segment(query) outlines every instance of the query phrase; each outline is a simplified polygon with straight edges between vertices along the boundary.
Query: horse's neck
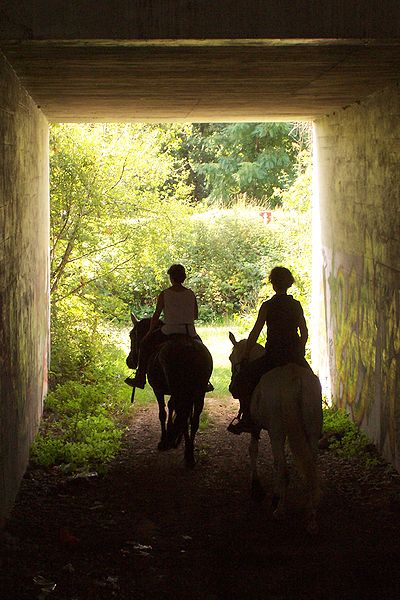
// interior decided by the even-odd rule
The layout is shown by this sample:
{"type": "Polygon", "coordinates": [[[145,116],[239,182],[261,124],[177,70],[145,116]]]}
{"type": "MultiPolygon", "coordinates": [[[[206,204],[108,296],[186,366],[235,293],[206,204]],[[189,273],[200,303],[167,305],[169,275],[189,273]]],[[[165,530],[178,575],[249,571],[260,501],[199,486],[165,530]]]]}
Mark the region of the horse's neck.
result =
{"type": "Polygon", "coordinates": [[[252,349],[250,353],[249,360],[252,361],[257,360],[255,359],[259,358],[264,355],[265,351],[265,350],[261,345],[257,343],[252,349]]]}

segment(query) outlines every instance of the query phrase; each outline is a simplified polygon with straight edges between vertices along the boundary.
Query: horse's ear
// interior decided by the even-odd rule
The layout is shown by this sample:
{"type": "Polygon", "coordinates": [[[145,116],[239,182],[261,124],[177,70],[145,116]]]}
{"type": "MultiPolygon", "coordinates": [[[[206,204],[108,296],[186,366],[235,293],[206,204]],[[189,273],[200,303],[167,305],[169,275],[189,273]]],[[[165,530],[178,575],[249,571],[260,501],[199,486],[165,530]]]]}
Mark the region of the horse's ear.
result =
{"type": "Polygon", "coordinates": [[[229,338],[230,340],[234,347],[237,343],[238,343],[235,338],[234,334],[231,332],[229,332],[229,338]]]}
{"type": "Polygon", "coordinates": [[[131,314],[131,320],[134,325],[138,322],[138,320],[134,313],[132,311],[131,314]]]}

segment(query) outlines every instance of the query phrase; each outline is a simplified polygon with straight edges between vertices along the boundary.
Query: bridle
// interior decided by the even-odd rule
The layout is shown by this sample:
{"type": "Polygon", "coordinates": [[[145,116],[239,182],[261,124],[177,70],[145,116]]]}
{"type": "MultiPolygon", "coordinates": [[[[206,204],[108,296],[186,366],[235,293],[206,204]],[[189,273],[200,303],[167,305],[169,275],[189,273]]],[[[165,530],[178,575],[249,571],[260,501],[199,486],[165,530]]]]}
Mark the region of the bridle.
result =
{"type": "Polygon", "coordinates": [[[239,373],[242,365],[243,365],[249,362],[247,358],[244,358],[242,359],[233,364],[231,360],[231,374],[232,372],[231,378],[231,382],[239,373]]]}

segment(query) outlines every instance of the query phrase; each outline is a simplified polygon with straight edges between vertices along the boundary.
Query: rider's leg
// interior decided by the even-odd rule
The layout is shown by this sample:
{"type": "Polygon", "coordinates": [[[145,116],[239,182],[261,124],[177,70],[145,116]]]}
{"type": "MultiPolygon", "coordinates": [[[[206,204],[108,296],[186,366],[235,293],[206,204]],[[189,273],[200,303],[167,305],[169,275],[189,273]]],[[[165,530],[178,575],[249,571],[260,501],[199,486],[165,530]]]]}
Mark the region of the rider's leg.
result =
{"type": "MultiPolygon", "coordinates": [[[[206,392],[210,392],[214,390],[215,389],[211,382],[209,381],[207,385],[206,392]]],[[[195,336],[193,336],[193,339],[199,342],[204,345],[204,344],[201,338],[198,334],[197,331],[195,336]]]]}
{"type": "Polygon", "coordinates": [[[251,419],[250,410],[251,396],[263,374],[272,368],[268,355],[250,362],[245,366],[243,366],[241,370],[231,384],[229,388],[233,396],[239,399],[240,405],[239,418],[236,423],[231,423],[227,430],[238,435],[244,432],[251,432],[255,429],[251,419]]]}
{"type": "Polygon", "coordinates": [[[251,422],[250,409],[251,395],[247,395],[239,397],[240,407],[240,412],[239,410],[240,418],[235,422],[231,422],[227,428],[229,432],[239,435],[244,432],[252,433],[254,427],[252,421],[251,422]]]}
{"type": "Polygon", "coordinates": [[[148,337],[141,341],[139,350],[138,367],[136,374],[132,381],[131,385],[134,387],[138,387],[142,389],[145,387],[148,361],[152,353],[157,345],[166,341],[167,337],[162,333],[160,329],[157,329],[148,337]]]}

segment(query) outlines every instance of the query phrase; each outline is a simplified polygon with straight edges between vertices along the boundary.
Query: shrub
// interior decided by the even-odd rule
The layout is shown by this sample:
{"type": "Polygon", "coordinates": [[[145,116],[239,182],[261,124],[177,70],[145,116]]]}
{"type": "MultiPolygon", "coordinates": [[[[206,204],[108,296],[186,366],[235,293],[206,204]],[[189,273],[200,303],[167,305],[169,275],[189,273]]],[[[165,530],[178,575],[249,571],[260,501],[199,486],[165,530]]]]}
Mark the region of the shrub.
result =
{"type": "Polygon", "coordinates": [[[93,309],[77,297],[59,304],[53,312],[52,331],[52,348],[50,382],[50,390],[45,400],[44,415],[39,432],[33,444],[31,456],[33,461],[43,466],[60,465],[67,471],[92,468],[101,469],[119,450],[123,429],[117,422],[130,406],[127,386],[122,382],[126,371],[125,352],[120,346],[120,341],[109,327],[100,322],[93,309]]]}
{"type": "Polygon", "coordinates": [[[48,396],[45,403],[45,412],[40,431],[33,444],[31,454],[32,459],[35,463],[45,466],[60,464],[67,470],[93,467],[100,468],[118,453],[124,429],[117,425],[111,413],[116,412],[114,403],[110,400],[103,388],[82,384],[78,382],[68,382],[59,386],[52,392],[48,396]]]}
{"type": "Polygon", "coordinates": [[[351,420],[344,410],[329,407],[323,410],[323,429],[329,448],[334,451],[336,455],[348,458],[358,458],[368,467],[373,466],[379,463],[379,459],[375,448],[365,433],[358,428],[351,420]]]}

